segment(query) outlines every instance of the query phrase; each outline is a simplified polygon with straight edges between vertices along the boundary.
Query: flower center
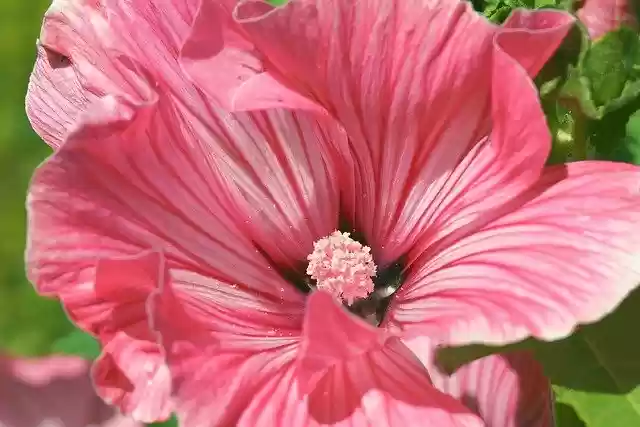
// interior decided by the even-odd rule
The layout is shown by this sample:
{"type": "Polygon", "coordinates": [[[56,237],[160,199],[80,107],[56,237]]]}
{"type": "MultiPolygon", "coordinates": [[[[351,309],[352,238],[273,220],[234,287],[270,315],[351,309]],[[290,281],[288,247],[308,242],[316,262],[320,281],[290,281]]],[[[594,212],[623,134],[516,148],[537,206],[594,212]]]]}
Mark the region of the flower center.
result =
{"type": "Polygon", "coordinates": [[[365,298],[374,291],[374,283],[372,278],[376,276],[377,268],[373,261],[370,248],[350,238],[350,233],[335,231],[330,235],[319,240],[314,243],[314,250],[307,258],[309,262],[306,272],[310,277],[316,281],[316,287],[332,294],[334,298],[342,300],[351,305],[355,300],[365,298]]]}

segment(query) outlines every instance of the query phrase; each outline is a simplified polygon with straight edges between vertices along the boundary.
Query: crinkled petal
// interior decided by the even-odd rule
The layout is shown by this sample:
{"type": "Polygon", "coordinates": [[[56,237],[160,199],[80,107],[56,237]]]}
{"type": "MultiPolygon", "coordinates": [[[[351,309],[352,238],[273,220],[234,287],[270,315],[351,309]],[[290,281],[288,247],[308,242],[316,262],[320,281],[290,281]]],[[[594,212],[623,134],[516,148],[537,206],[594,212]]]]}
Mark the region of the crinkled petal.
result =
{"type": "Polygon", "coordinates": [[[36,62],[30,81],[26,102],[27,115],[33,128],[46,143],[55,148],[62,144],[68,132],[74,125],[78,116],[93,99],[95,95],[84,89],[74,69],[68,59],[60,54],[49,50],[43,46],[39,46],[36,62]]]}
{"type": "MultiPolygon", "coordinates": [[[[522,70],[502,72],[502,67],[518,68],[517,62],[499,57],[513,54],[534,74],[555,49],[573,21],[567,14],[545,12],[545,17],[515,19],[510,22],[527,26],[518,39],[526,41],[533,49],[499,52],[497,62],[492,61],[493,41],[498,30],[460,1],[431,2],[423,1],[392,2],[375,0],[353,2],[300,0],[275,8],[260,1],[241,1],[234,10],[235,23],[228,23],[229,2],[216,3],[205,0],[181,55],[182,66],[200,87],[229,108],[254,109],[283,106],[324,111],[338,120],[348,133],[350,142],[333,146],[345,159],[339,178],[343,188],[343,208],[352,226],[364,232],[367,242],[373,247],[377,262],[384,265],[404,254],[422,235],[426,225],[437,220],[449,204],[461,205],[452,195],[442,203],[428,201],[446,199],[451,185],[461,174],[452,170],[489,131],[492,90],[503,92],[493,104],[493,120],[502,130],[494,128],[492,144],[465,165],[476,172],[473,178],[487,184],[463,202],[468,205],[507,177],[514,181],[522,174],[522,186],[541,169],[549,149],[549,138],[533,85],[522,70]],[[519,101],[515,106],[516,114],[526,116],[531,124],[527,130],[505,123],[505,99],[519,101]],[[527,158],[530,166],[524,169],[518,161],[527,158]],[[227,72],[222,82],[213,76],[227,72]],[[492,77],[492,66],[500,78],[492,77]],[[518,150],[517,162],[510,161],[518,150]],[[496,169],[502,178],[494,178],[496,169]],[[539,61],[527,60],[537,55],[539,61]]],[[[462,211],[458,217],[447,217],[449,223],[469,220],[462,211]]],[[[512,27],[501,36],[515,32],[512,27]]]]}
{"type": "Polygon", "coordinates": [[[92,376],[97,393],[108,403],[114,405],[134,419],[144,422],[152,422],[169,418],[173,409],[171,397],[171,380],[168,368],[156,343],[130,337],[121,331],[113,337],[103,349],[101,356],[97,359],[93,367],[92,376]]]}
{"type": "Polygon", "coordinates": [[[385,341],[379,338],[382,332],[345,313],[327,293],[315,292],[309,298],[304,330],[291,335],[245,337],[244,346],[238,346],[238,340],[230,347],[226,339],[221,340],[213,324],[205,325],[192,318],[191,307],[180,303],[167,288],[159,293],[153,305],[159,331],[162,336],[173,376],[179,421],[186,427],[202,427],[222,425],[252,426],[259,425],[305,426],[333,425],[340,426],[386,426],[400,423],[410,425],[418,420],[441,426],[481,426],[481,422],[457,401],[433,389],[425,370],[413,355],[396,339],[385,341]],[[321,373],[309,394],[302,389],[309,385],[300,382],[300,372],[308,370],[321,373]],[[324,315],[328,321],[323,329],[318,321],[324,315]],[[300,351],[300,332],[304,335],[304,350],[300,351]],[[319,348],[323,354],[315,353],[319,348]]]}
{"type": "MultiPolygon", "coordinates": [[[[392,301],[386,319],[389,323],[403,328],[408,335],[426,335],[453,345],[480,343],[501,345],[532,336],[546,340],[558,339],[569,335],[577,324],[597,321],[612,310],[640,281],[640,268],[637,262],[640,251],[640,170],[635,166],[604,162],[583,162],[548,168],[538,183],[522,196],[505,205],[504,215],[475,232],[434,253],[427,251],[392,301]]],[[[500,192],[486,198],[501,198],[500,192]]]]}
{"type": "Polygon", "coordinates": [[[503,25],[496,41],[500,48],[510,56],[518,63],[533,77],[537,75],[547,61],[552,56],[564,39],[570,29],[574,25],[575,19],[569,14],[550,9],[531,10],[527,9],[514,9],[503,25]],[[522,46],[527,46],[527,49],[522,49],[522,46]]]}
{"type": "Polygon", "coordinates": [[[91,103],[106,94],[116,95],[137,103],[149,98],[151,90],[144,79],[138,78],[135,58],[130,55],[124,59],[126,32],[117,33],[108,25],[106,13],[99,1],[91,0],[55,0],[45,15],[39,43],[37,60],[30,81],[26,101],[27,114],[35,131],[53,148],[59,147],[77,124],[78,119],[91,103]]]}
{"type": "Polygon", "coordinates": [[[97,361],[93,371],[95,384],[99,395],[136,419],[147,422],[168,418],[172,409],[170,398],[171,387],[169,375],[155,335],[150,330],[146,307],[148,298],[163,279],[163,259],[161,253],[149,252],[134,257],[115,259],[98,259],[94,278],[62,289],[58,296],[62,301],[69,315],[79,326],[97,336],[104,347],[102,355],[97,361]]]}
{"type": "Polygon", "coordinates": [[[76,357],[58,356],[29,359],[23,359],[0,356],[0,424],[4,427],[27,427],[51,425],[62,425],[69,427],[101,426],[106,427],[141,427],[142,425],[117,413],[98,399],[93,390],[89,374],[89,362],[76,357]]]}

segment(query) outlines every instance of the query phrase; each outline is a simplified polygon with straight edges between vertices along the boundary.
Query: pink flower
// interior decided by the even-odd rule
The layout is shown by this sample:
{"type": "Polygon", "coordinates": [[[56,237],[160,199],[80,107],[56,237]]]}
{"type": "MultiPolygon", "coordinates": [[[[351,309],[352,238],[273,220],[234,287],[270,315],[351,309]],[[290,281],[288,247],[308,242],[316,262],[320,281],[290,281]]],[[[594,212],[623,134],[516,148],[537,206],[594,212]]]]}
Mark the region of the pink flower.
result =
{"type": "Polygon", "coordinates": [[[73,357],[54,356],[37,359],[23,359],[0,356],[0,427],[90,427],[142,427],[142,425],[117,413],[101,401],[95,394],[89,376],[89,362],[73,357]]]}
{"type": "Polygon", "coordinates": [[[627,0],[584,0],[583,6],[578,10],[577,15],[585,26],[592,39],[598,38],[609,32],[617,29],[622,26],[627,26],[633,28],[637,28],[638,24],[634,2],[627,0]]]}
{"type": "MultiPolygon", "coordinates": [[[[628,165],[589,162],[544,168],[551,141],[531,78],[555,50],[572,24],[570,16],[555,12],[516,12],[503,28],[495,27],[459,1],[294,0],[280,9],[252,0],[234,4],[225,1],[57,0],[45,17],[39,56],[29,90],[27,110],[35,129],[56,151],[35,174],[29,195],[28,272],[38,291],[61,299],[75,323],[99,337],[105,348],[94,370],[98,393],[141,421],[165,417],[174,408],[185,427],[231,426],[410,425],[515,427],[520,412],[544,426],[548,393],[539,371],[523,385],[510,378],[494,403],[479,395],[494,378],[486,374],[480,382],[434,376],[437,387],[461,398],[446,382],[464,381],[481,406],[470,408],[434,388],[427,370],[435,344],[508,343],[530,336],[550,340],[567,336],[578,323],[596,321],[614,308],[640,280],[635,260],[640,253],[640,170],[628,165]],[[499,407],[511,412],[495,419],[499,407]]],[[[491,373],[507,369],[502,355],[468,366],[491,373]]]]}

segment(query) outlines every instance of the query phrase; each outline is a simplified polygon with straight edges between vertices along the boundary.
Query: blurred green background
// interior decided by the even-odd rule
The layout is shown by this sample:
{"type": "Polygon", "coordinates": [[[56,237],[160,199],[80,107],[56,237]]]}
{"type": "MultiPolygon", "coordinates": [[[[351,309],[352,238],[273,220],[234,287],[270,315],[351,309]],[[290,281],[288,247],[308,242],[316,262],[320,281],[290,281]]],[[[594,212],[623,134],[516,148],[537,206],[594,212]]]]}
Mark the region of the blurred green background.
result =
{"type": "Polygon", "coordinates": [[[31,129],[25,114],[24,99],[29,77],[36,56],[36,42],[43,15],[51,0],[0,0],[2,11],[0,15],[0,56],[2,60],[0,84],[1,101],[0,106],[0,198],[2,205],[0,212],[0,350],[22,355],[37,355],[47,353],[52,342],[72,329],[58,303],[38,296],[25,278],[23,258],[26,231],[24,201],[29,180],[34,168],[49,155],[50,150],[31,129]]]}

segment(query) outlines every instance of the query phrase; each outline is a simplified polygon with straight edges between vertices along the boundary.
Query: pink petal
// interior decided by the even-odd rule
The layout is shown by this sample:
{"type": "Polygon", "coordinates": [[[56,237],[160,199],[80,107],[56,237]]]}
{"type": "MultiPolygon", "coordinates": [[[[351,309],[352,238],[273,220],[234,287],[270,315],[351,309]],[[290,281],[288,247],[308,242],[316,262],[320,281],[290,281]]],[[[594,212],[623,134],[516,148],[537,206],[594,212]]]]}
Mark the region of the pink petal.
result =
{"type": "Polygon", "coordinates": [[[142,102],[150,96],[150,90],[146,82],[138,78],[132,71],[132,59],[123,60],[120,56],[126,47],[123,38],[126,33],[114,33],[108,25],[102,6],[95,0],[77,0],[73,1],[55,0],[46,13],[39,41],[38,56],[34,70],[30,80],[26,103],[27,114],[35,131],[50,145],[55,148],[61,145],[83,112],[99,97],[107,93],[123,97],[135,103],[142,102]]]}
{"type": "Polygon", "coordinates": [[[548,59],[552,56],[574,24],[575,19],[569,14],[550,9],[531,10],[527,9],[515,9],[503,24],[501,34],[497,36],[497,43],[501,49],[518,62],[533,78],[539,72],[548,59]],[[522,49],[522,46],[527,46],[527,49],[522,49]]]}
{"type": "MultiPolygon", "coordinates": [[[[603,162],[584,162],[548,168],[539,182],[520,197],[504,205],[502,217],[488,223],[484,227],[436,251],[427,250],[389,307],[387,322],[403,328],[407,335],[423,335],[455,345],[474,343],[505,344],[531,336],[547,340],[559,339],[570,334],[577,324],[597,321],[612,310],[640,281],[640,269],[636,261],[640,252],[640,170],[634,166],[603,162]]],[[[498,191],[486,198],[502,202],[502,195],[498,191]]]]}
{"type": "Polygon", "coordinates": [[[249,336],[239,327],[239,335],[245,334],[244,346],[238,346],[239,341],[215,340],[221,336],[213,330],[208,341],[202,333],[205,325],[189,318],[192,312],[189,306],[183,306],[165,289],[154,305],[173,376],[180,425],[201,427],[223,425],[251,426],[260,425],[317,426],[321,425],[364,426],[387,426],[402,422],[409,425],[419,419],[440,426],[480,426],[480,422],[457,402],[433,389],[423,367],[408,350],[395,339],[384,345],[383,340],[370,340],[371,335],[383,333],[344,313],[328,295],[318,291],[309,297],[303,349],[296,363],[299,336],[249,336]],[[304,385],[298,381],[300,369],[324,370],[310,395],[303,392],[304,385]],[[328,322],[323,329],[318,322],[324,319],[328,322]],[[316,355],[315,349],[321,349],[324,355],[316,355]],[[340,322],[340,328],[335,327],[334,322],[340,322]],[[187,329],[196,332],[189,335],[187,329]],[[328,349],[329,342],[335,345],[328,349]]]}
{"type": "Polygon", "coordinates": [[[460,151],[460,157],[451,157],[451,141],[439,139],[430,157],[422,165],[414,186],[406,192],[401,215],[398,220],[396,237],[384,243],[386,249],[401,254],[410,251],[406,261],[409,266],[414,260],[414,254],[421,253],[423,248],[433,248],[459,238],[498,213],[503,203],[516,197],[537,180],[547,159],[551,141],[547,125],[539,103],[537,91],[527,74],[536,72],[554,51],[574,21],[566,14],[547,11],[538,13],[516,13],[509,22],[510,27],[494,36],[491,72],[491,111],[492,127],[489,136],[470,146],[468,151],[460,151]],[[532,47],[532,51],[517,49],[523,43],[532,47]],[[543,60],[530,60],[530,52],[534,52],[543,60]],[[494,193],[499,193],[499,199],[486,196],[494,193]]]}
{"type": "MultiPolygon", "coordinates": [[[[113,60],[104,71],[110,77],[118,77],[126,63],[127,78],[145,81],[149,93],[137,98],[116,88],[101,84],[99,94],[107,93],[138,107],[158,96],[175,105],[186,124],[183,139],[202,139],[208,167],[215,168],[223,187],[229,188],[229,209],[236,210],[235,215],[248,236],[277,264],[286,264],[287,269],[299,269],[298,261],[304,259],[312,249],[312,242],[336,229],[338,214],[338,196],[335,159],[327,153],[327,146],[346,139],[341,129],[327,120],[320,122],[308,115],[274,112],[232,116],[218,108],[218,104],[202,97],[198,89],[188,80],[177,62],[178,49],[190,30],[198,1],[192,0],[186,2],[168,1],[162,7],[138,0],[129,2],[107,1],[98,10],[108,15],[108,22],[78,22],[75,8],[64,6],[49,15],[42,32],[61,51],[71,51],[82,59],[75,61],[82,66],[102,51],[101,57],[93,60],[99,64],[108,57],[113,60]],[[71,38],[71,31],[92,34],[100,32],[127,36],[91,39],[91,50],[83,45],[85,41],[71,38]]],[[[96,70],[80,73],[95,80],[96,70]]],[[[78,110],[86,109],[84,103],[78,110]]]]}
{"type": "Polygon", "coordinates": [[[638,12],[636,2],[627,0],[585,0],[582,7],[578,10],[577,15],[588,31],[591,38],[595,39],[600,37],[623,26],[638,29],[637,12],[638,12]]]}
{"type": "Polygon", "coordinates": [[[119,408],[123,413],[130,414],[133,419],[148,423],[169,418],[173,409],[171,398],[171,380],[168,368],[165,364],[164,359],[156,343],[133,338],[123,333],[119,333],[104,347],[102,355],[95,361],[92,374],[97,393],[107,402],[119,408]]]}
{"type": "Polygon", "coordinates": [[[62,144],[68,132],[73,126],[78,116],[95,95],[84,89],[75,71],[66,58],[60,54],[39,46],[36,64],[30,79],[26,103],[27,114],[33,128],[42,138],[46,143],[55,148],[62,144]]]}
{"type": "Polygon", "coordinates": [[[468,426],[484,426],[481,420],[474,416],[458,402],[433,388],[422,366],[402,344],[395,340],[390,342],[383,348],[334,366],[319,380],[314,390],[307,396],[299,395],[299,385],[294,371],[290,369],[269,378],[262,389],[255,396],[237,425],[241,426],[268,425],[309,426],[329,425],[333,426],[382,427],[401,425],[468,426]]]}
{"type": "MultiPolygon", "coordinates": [[[[345,127],[350,144],[334,144],[338,153],[347,158],[339,178],[344,191],[343,206],[355,227],[363,231],[375,252],[377,262],[383,265],[401,256],[421,235],[427,224],[437,219],[440,212],[429,201],[449,194],[448,184],[459,177],[452,170],[489,130],[490,97],[499,98],[493,104],[493,145],[473,161],[474,178],[488,183],[470,199],[474,200],[502,182],[488,178],[496,170],[513,180],[520,175],[536,176],[550,148],[546,125],[538,104],[535,88],[513,60],[500,52],[492,55],[494,37],[498,31],[463,3],[455,1],[432,3],[422,1],[396,2],[373,0],[353,2],[331,1],[292,1],[277,9],[255,0],[241,1],[233,11],[237,24],[230,23],[226,14],[230,6],[204,2],[181,57],[183,67],[200,87],[229,108],[258,109],[284,106],[327,111],[345,127]],[[518,99],[513,113],[528,117],[529,129],[504,125],[504,104],[518,99]],[[509,160],[520,150],[517,160],[529,159],[529,169],[509,160]],[[500,77],[493,91],[505,93],[492,94],[492,65],[500,77]],[[226,73],[222,80],[213,76],[226,73]]],[[[544,12],[544,17],[535,18],[523,13],[511,22],[527,26],[517,36],[511,28],[496,41],[535,73],[562,40],[572,21],[567,14],[544,12]],[[515,36],[533,49],[513,51],[507,41],[515,36]]],[[[448,218],[450,222],[466,220],[461,212],[460,217],[448,218]]],[[[520,177],[524,186],[528,177],[520,177]]]]}
{"type": "Polygon", "coordinates": [[[551,388],[539,364],[528,352],[496,355],[483,358],[462,367],[451,377],[440,374],[435,368],[430,371],[435,386],[440,390],[460,400],[481,417],[488,427],[553,427],[552,413],[551,388]]]}
{"type": "Polygon", "coordinates": [[[89,375],[89,362],[73,357],[54,356],[36,359],[21,359],[2,356],[0,360],[0,424],[4,427],[28,427],[50,425],[63,425],[67,427],[106,426],[111,427],[140,427],[142,425],[120,415],[100,401],[93,391],[89,375]]]}
{"type": "Polygon", "coordinates": [[[191,139],[191,134],[181,131],[182,119],[167,108],[156,107],[136,114],[132,122],[113,125],[103,131],[87,125],[36,172],[29,197],[29,244],[27,259],[30,276],[40,292],[59,294],[67,287],[78,288],[79,284],[93,279],[95,260],[102,258],[118,258],[139,253],[152,248],[165,251],[169,264],[264,293],[271,293],[285,299],[299,301],[299,295],[279,288],[287,284],[269,266],[230,218],[231,212],[216,170],[209,160],[212,147],[191,139]]]}
{"type": "Polygon", "coordinates": [[[345,140],[345,135],[331,120],[316,119],[309,114],[279,110],[229,115],[211,106],[207,110],[201,109],[201,122],[192,121],[194,132],[204,140],[211,140],[208,150],[227,189],[234,214],[241,222],[242,232],[256,244],[279,267],[302,272],[306,266],[306,258],[313,250],[314,241],[329,234],[338,227],[339,207],[339,182],[336,172],[339,160],[330,154],[328,146],[345,140]]]}
{"type": "Polygon", "coordinates": [[[94,368],[94,379],[99,395],[136,419],[147,422],[168,418],[172,409],[170,401],[170,379],[154,334],[150,330],[146,309],[147,299],[158,286],[164,272],[161,254],[151,252],[133,257],[120,259],[102,259],[97,262],[94,279],[63,288],[57,296],[62,300],[69,315],[79,326],[97,336],[104,346],[103,353],[94,368]]]}
{"type": "Polygon", "coordinates": [[[361,321],[354,321],[353,316],[338,307],[330,294],[322,291],[315,291],[308,299],[304,327],[304,333],[299,356],[299,373],[303,381],[301,385],[306,391],[310,391],[316,384],[312,377],[322,376],[331,367],[341,362],[360,357],[368,352],[382,348],[388,337],[385,330],[378,329],[361,321]]]}
{"type": "MultiPolygon", "coordinates": [[[[312,111],[323,114],[323,108],[301,94],[289,89],[276,78],[263,71],[263,57],[255,48],[253,44],[234,23],[229,8],[232,4],[223,5],[222,2],[202,1],[190,35],[181,50],[180,61],[186,71],[198,86],[229,111],[239,111],[278,107],[288,108],[294,106],[299,109],[312,111]]],[[[263,3],[257,7],[264,7],[263,3]]]]}
{"type": "Polygon", "coordinates": [[[172,409],[170,401],[170,379],[154,334],[150,331],[146,308],[148,297],[158,286],[164,272],[161,254],[152,252],[133,257],[120,259],[102,259],[97,262],[94,280],[63,288],[57,296],[62,300],[69,315],[79,326],[97,336],[105,348],[94,369],[94,379],[99,395],[136,419],[147,422],[168,418],[172,409]]]}
{"type": "Polygon", "coordinates": [[[161,265],[161,257],[159,253],[149,252],[132,257],[117,259],[98,259],[93,280],[62,288],[57,295],[64,303],[70,317],[81,327],[100,337],[107,343],[118,331],[124,330],[130,335],[149,341],[156,341],[149,329],[146,310],[146,302],[151,293],[156,289],[161,265]]]}
{"type": "MultiPolygon", "coordinates": [[[[36,172],[29,196],[29,243],[27,261],[30,278],[41,293],[59,297],[66,305],[72,318],[81,326],[99,336],[106,345],[114,332],[123,331],[134,339],[133,346],[147,345],[154,340],[148,333],[144,304],[150,290],[157,287],[159,267],[150,259],[131,262],[122,259],[150,250],[163,251],[177,284],[193,292],[196,281],[204,294],[216,295],[222,310],[231,311],[240,304],[227,294],[240,293],[243,297],[241,301],[255,310],[264,305],[276,306],[284,315],[301,312],[302,296],[271,267],[235,224],[244,222],[241,215],[231,218],[234,211],[225,196],[229,192],[220,185],[220,176],[210,161],[212,147],[204,146],[179,127],[185,123],[171,110],[152,105],[133,111],[108,96],[97,103],[85,125],[36,172]]],[[[149,394],[132,390],[144,399],[149,394]]],[[[135,404],[119,399],[128,408],[135,404]]],[[[124,360],[115,355],[115,364],[124,360]]],[[[143,409],[144,418],[152,415],[143,409]]]]}
{"type": "Polygon", "coordinates": [[[201,296],[194,292],[190,295],[176,293],[172,286],[163,286],[149,305],[154,318],[154,325],[159,333],[172,375],[174,393],[180,425],[202,427],[206,426],[235,425],[251,398],[262,386],[266,379],[278,375],[287,366],[291,365],[300,333],[301,318],[287,316],[278,323],[278,309],[255,310],[241,302],[252,300],[241,295],[232,295],[233,290],[227,295],[208,292],[201,296]],[[219,303],[226,299],[229,309],[225,309],[219,303]],[[234,301],[238,302],[236,311],[232,311],[234,301]],[[293,321],[286,322],[287,317],[293,321]]]}

